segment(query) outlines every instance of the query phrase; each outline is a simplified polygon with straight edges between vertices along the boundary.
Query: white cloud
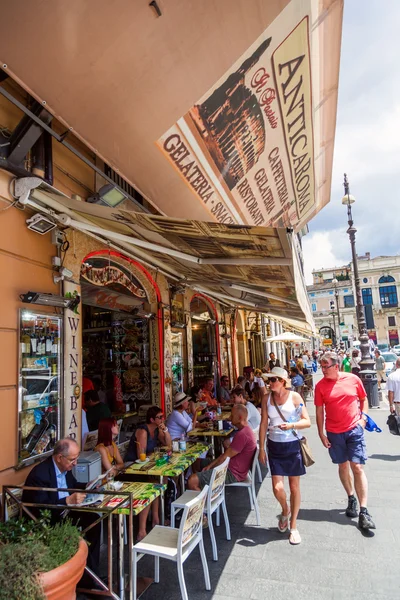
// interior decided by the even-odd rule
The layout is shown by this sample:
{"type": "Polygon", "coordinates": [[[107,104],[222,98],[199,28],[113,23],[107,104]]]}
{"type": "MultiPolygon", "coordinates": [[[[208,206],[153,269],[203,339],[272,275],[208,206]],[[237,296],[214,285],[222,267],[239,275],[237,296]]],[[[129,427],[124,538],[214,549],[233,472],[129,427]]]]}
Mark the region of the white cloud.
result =
{"type": "Polygon", "coordinates": [[[331,200],[309,224],[310,233],[303,241],[308,282],[312,268],[331,267],[350,262],[351,258],[349,242],[346,234],[347,224],[346,208],[341,203],[343,192],[343,172],[348,174],[351,192],[357,200],[353,207],[353,218],[357,229],[356,240],[357,251],[361,255],[368,251],[374,256],[399,254],[400,213],[399,209],[400,191],[398,183],[398,175],[400,163],[400,82],[397,50],[399,43],[400,3],[396,0],[385,0],[383,11],[382,0],[368,0],[368,10],[365,10],[365,0],[353,0],[345,3],[337,125],[332,181],[331,200]]]}
{"type": "Polygon", "coordinates": [[[346,237],[345,231],[335,230],[328,232],[318,232],[310,233],[302,239],[306,283],[309,285],[313,283],[312,271],[321,268],[339,267],[349,263],[349,259],[348,255],[351,247],[344,247],[343,233],[346,237]]]}

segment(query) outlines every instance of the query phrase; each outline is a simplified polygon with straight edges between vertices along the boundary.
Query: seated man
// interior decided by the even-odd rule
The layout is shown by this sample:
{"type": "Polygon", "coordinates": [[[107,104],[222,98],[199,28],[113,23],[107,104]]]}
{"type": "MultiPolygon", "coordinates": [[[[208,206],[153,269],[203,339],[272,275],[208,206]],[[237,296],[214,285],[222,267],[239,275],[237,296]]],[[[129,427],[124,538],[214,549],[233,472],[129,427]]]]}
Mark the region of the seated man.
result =
{"type": "Polygon", "coordinates": [[[217,401],[213,394],[214,380],[210,377],[211,378],[207,378],[203,381],[202,388],[202,395],[201,399],[203,402],[207,402],[208,407],[209,406],[217,406],[217,401]]]}
{"type": "Polygon", "coordinates": [[[261,421],[261,414],[253,404],[245,399],[243,392],[243,388],[241,386],[237,386],[232,390],[231,395],[232,399],[235,405],[240,404],[245,406],[248,412],[248,417],[247,419],[249,427],[254,431],[259,429],[261,421]]]}
{"type": "Polygon", "coordinates": [[[188,481],[188,488],[191,490],[199,491],[206,485],[210,483],[213,468],[223,463],[226,458],[230,458],[229,465],[226,477],[226,483],[235,483],[245,480],[251,467],[256,449],[256,441],[255,436],[248,424],[247,419],[247,410],[245,406],[241,404],[237,404],[232,409],[231,422],[238,429],[229,448],[219,457],[203,468],[202,472],[191,475],[188,481]]]}
{"type": "Polygon", "coordinates": [[[228,387],[229,389],[229,377],[226,375],[222,375],[220,381],[220,385],[217,392],[218,401],[223,405],[230,403],[230,393],[228,387]]]}
{"type": "MultiPolygon", "coordinates": [[[[73,467],[77,462],[80,452],[78,444],[70,438],[58,440],[54,447],[53,455],[36,465],[30,472],[24,485],[39,488],[67,488],[84,489],[87,484],[78,482],[71,472],[73,467]]],[[[53,524],[62,519],[62,513],[70,505],[81,504],[85,498],[85,493],[81,492],[70,493],[66,491],[45,491],[41,489],[35,490],[23,490],[22,502],[42,504],[60,504],[63,510],[51,509],[53,524]]],[[[88,543],[89,551],[87,562],[88,567],[98,575],[99,570],[100,548],[100,535],[101,529],[99,522],[84,535],[88,543]]],[[[84,529],[98,519],[98,515],[70,510],[67,515],[73,522],[77,522],[84,529]]],[[[91,587],[91,579],[88,575],[84,574],[81,581],[78,585],[82,587],[91,587]]],[[[28,507],[33,514],[37,515],[42,508],[35,509],[28,507]]]]}

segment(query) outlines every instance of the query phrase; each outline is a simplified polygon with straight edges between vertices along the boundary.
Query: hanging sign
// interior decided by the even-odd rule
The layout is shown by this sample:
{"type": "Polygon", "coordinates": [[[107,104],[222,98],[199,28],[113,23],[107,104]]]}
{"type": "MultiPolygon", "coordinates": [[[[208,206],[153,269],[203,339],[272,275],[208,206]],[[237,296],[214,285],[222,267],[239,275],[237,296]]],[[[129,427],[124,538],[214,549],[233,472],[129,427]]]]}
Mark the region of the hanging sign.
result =
{"type": "MultiPolygon", "coordinates": [[[[65,309],[64,326],[64,416],[63,420],[64,426],[64,437],[72,437],[80,446],[81,442],[82,395],[81,392],[82,370],[82,358],[81,345],[82,333],[81,304],[75,310],[65,309]]],[[[68,281],[64,281],[64,295],[73,297],[75,294],[81,295],[80,286],[68,281]]]]}
{"type": "Polygon", "coordinates": [[[93,285],[101,287],[106,287],[114,290],[117,292],[123,292],[127,290],[135,297],[146,299],[146,293],[139,282],[135,279],[129,271],[121,265],[104,258],[91,257],[85,260],[81,267],[81,277],[93,285]]]}

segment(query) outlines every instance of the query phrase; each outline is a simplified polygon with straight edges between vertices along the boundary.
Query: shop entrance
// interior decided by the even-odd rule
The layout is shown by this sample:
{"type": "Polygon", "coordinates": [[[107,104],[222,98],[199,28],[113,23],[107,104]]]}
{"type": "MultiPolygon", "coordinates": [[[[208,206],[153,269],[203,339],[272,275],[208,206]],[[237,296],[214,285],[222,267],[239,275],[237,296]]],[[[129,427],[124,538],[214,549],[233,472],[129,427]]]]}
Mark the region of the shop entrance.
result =
{"type": "Polygon", "coordinates": [[[154,316],[145,310],[149,307],[145,290],[126,268],[103,257],[91,257],[82,264],[81,275],[83,331],[82,363],[84,383],[90,380],[98,391],[101,400],[109,405],[112,411],[122,413],[137,409],[144,404],[151,404],[150,335],[150,322],[154,316]]]}
{"type": "Polygon", "coordinates": [[[205,301],[197,296],[192,299],[190,306],[192,329],[193,359],[193,378],[195,386],[201,384],[203,379],[207,377],[211,377],[215,380],[218,375],[218,359],[216,335],[216,321],[205,301]]]}

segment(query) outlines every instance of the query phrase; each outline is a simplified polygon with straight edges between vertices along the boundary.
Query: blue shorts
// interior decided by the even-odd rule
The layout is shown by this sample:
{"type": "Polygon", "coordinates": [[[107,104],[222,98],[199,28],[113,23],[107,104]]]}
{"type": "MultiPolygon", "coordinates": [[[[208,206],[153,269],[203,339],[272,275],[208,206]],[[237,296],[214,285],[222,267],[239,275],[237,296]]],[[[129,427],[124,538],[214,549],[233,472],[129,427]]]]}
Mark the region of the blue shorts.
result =
{"type": "Polygon", "coordinates": [[[356,427],[343,433],[337,433],[327,432],[328,439],[331,444],[331,448],[329,448],[329,453],[333,463],[336,464],[340,464],[349,461],[360,464],[365,464],[367,457],[364,429],[359,423],[356,427]]]}

